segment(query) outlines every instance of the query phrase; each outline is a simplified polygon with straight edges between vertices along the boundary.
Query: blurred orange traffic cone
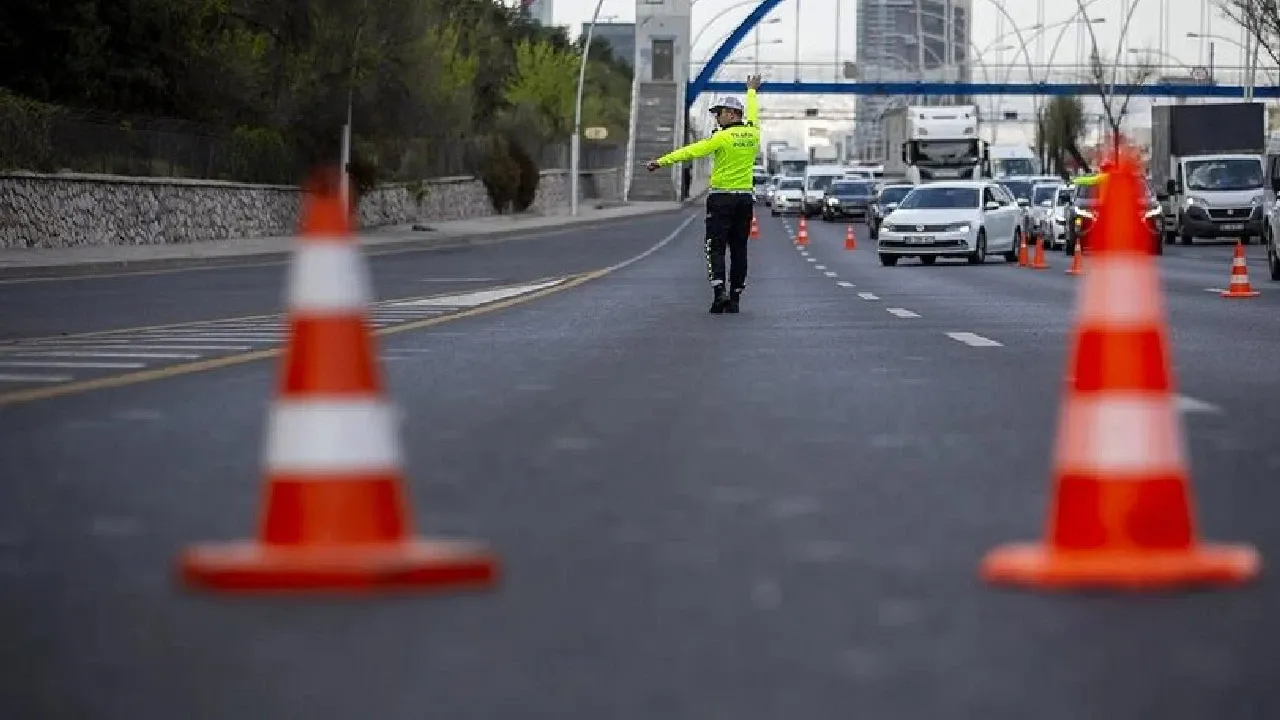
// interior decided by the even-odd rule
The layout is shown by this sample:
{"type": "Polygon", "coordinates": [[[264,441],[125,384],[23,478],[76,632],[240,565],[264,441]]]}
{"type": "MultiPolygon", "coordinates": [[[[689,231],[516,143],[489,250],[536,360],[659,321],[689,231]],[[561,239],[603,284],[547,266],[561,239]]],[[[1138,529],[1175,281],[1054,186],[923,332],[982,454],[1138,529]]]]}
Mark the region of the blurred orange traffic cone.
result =
{"type": "Polygon", "coordinates": [[[1017,267],[1030,267],[1030,262],[1026,240],[1024,236],[1020,236],[1020,242],[1017,267]]]}
{"type": "Polygon", "coordinates": [[[1082,261],[1083,253],[1078,250],[1073,255],[1073,259],[1071,265],[1068,269],[1065,274],[1072,275],[1078,275],[1083,272],[1082,261]]]}
{"type": "Polygon", "coordinates": [[[303,200],[301,237],[289,271],[288,293],[290,336],[283,357],[278,395],[270,413],[266,439],[264,511],[256,540],[189,548],[180,556],[180,575],[190,586],[221,591],[377,590],[395,588],[490,585],[496,580],[497,562],[483,546],[467,542],[411,538],[411,520],[403,486],[403,461],[396,410],[385,397],[366,307],[372,296],[369,276],[334,182],[308,191],[303,200]]]}
{"type": "Polygon", "coordinates": [[[796,240],[796,244],[802,246],[808,245],[808,235],[806,218],[803,215],[800,217],[796,240]]]}
{"type": "Polygon", "coordinates": [[[1083,277],[1077,315],[1071,373],[1059,426],[1053,498],[1047,535],[1040,544],[1018,544],[998,548],[985,557],[980,573],[989,582],[1048,588],[1113,588],[1140,589],[1195,585],[1223,585],[1247,582],[1259,572],[1260,558],[1252,547],[1202,544],[1197,537],[1180,415],[1176,405],[1167,346],[1167,333],[1157,268],[1144,244],[1148,236],[1138,214],[1140,186],[1136,160],[1124,154],[1105,182],[1090,272],[1083,277]]]}
{"type": "Polygon", "coordinates": [[[1259,292],[1252,290],[1248,274],[1246,258],[1243,245],[1237,240],[1232,264],[1229,289],[1220,293],[1223,298],[1250,298],[1260,296],[1259,292]]]}
{"type": "Polygon", "coordinates": [[[759,230],[757,216],[753,213],[749,237],[753,240],[759,239],[759,230]]]}
{"type": "Polygon", "coordinates": [[[846,250],[856,250],[856,240],[852,225],[847,226],[844,246],[846,250]]]}
{"type": "Polygon", "coordinates": [[[1034,262],[1029,266],[1031,269],[1042,270],[1049,269],[1045,256],[1044,238],[1043,234],[1033,238],[1035,242],[1035,251],[1034,262]]]}

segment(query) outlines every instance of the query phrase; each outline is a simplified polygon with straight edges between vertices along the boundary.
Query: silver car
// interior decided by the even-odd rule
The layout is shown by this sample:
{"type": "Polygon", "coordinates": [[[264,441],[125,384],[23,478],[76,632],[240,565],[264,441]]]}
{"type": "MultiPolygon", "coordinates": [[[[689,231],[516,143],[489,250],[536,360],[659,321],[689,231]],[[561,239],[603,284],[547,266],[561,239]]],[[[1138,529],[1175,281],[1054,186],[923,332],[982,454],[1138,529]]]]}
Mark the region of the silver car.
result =
{"type": "Polygon", "coordinates": [[[1029,232],[1045,236],[1049,248],[1058,248],[1064,244],[1065,238],[1058,238],[1052,226],[1052,222],[1058,190],[1063,187],[1063,182],[1050,182],[1038,183],[1032,188],[1031,199],[1031,205],[1029,209],[1029,232]]]}

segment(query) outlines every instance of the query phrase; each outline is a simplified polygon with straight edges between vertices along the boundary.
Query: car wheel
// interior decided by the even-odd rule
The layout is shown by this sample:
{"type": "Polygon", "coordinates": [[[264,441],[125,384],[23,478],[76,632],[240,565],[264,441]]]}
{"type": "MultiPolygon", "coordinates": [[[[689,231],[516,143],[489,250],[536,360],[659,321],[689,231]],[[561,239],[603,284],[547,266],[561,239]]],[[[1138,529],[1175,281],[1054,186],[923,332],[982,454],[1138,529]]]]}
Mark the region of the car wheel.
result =
{"type": "Polygon", "coordinates": [[[1019,252],[1019,248],[1021,240],[1021,231],[1016,229],[1012,245],[1009,251],[1002,254],[1002,258],[1008,263],[1016,263],[1018,260],[1019,252]]]}
{"type": "Polygon", "coordinates": [[[899,257],[895,255],[880,254],[879,257],[881,264],[886,267],[892,267],[897,264],[899,257]]]}
{"type": "Polygon", "coordinates": [[[776,210],[771,210],[771,214],[774,218],[775,217],[779,216],[779,211],[775,209],[776,210]]]}
{"type": "Polygon", "coordinates": [[[926,255],[918,257],[921,263],[926,266],[931,266],[935,264],[937,260],[937,256],[933,255],[926,255]]]}
{"type": "Polygon", "coordinates": [[[970,264],[982,264],[986,262],[987,241],[985,233],[985,229],[980,228],[977,239],[977,247],[973,252],[969,254],[967,258],[970,264]]]}
{"type": "Polygon", "coordinates": [[[1267,245],[1267,251],[1269,272],[1271,280],[1276,281],[1280,281],[1280,256],[1275,245],[1275,239],[1271,238],[1267,245]]]}

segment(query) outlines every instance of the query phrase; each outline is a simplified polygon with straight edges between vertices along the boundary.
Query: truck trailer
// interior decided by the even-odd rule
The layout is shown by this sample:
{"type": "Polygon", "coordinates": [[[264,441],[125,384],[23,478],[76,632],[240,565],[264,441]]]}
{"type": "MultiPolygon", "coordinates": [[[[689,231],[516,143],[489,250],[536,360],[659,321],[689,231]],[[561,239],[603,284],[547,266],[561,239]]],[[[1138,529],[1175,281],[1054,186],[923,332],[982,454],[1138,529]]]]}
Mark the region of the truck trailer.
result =
{"type": "Polygon", "coordinates": [[[894,108],[881,115],[884,138],[885,177],[903,177],[914,185],[936,180],[959,180],[980,179],[986,172],[986,145],[978,135],[978,107],[973,105],[950,106],[909,106],[894,108]]]}
{"type": "Polygon", "coordinates": [[[1190,244],[1194,238],[1238,238],[1245,243],[1262,236],[1264,221],[1264,193],[1265,107],[1263,103],[1235,102],[1222,103],[1152,106],[1151,150],[1149,162],[1150,180],[1165,208],[1166,241],[1180,238],[1183,244],[1190,244]]]}

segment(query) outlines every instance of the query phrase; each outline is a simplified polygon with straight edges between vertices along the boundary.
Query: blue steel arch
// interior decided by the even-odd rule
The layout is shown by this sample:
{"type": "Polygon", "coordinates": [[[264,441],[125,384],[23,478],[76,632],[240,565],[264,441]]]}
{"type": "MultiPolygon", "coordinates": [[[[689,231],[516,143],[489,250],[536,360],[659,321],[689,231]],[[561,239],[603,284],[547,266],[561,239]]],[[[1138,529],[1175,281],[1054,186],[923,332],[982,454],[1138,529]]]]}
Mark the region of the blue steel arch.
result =
{"type": "MultiPolygon", "coordinates": [[[[708,86],[715,74],[750,31],[770,12],[782,2],[782,0],[762,0],[759,4],[725,40],[704,66],[699,74],[686,88],[686,114],[692,107],[698,96],[707,90],[708,86]]],[[[735,89],[742,90],[739,83],[735,89]]]]}

